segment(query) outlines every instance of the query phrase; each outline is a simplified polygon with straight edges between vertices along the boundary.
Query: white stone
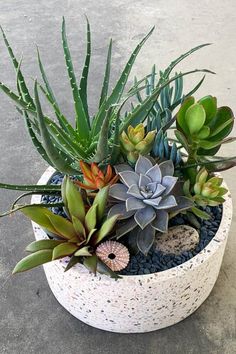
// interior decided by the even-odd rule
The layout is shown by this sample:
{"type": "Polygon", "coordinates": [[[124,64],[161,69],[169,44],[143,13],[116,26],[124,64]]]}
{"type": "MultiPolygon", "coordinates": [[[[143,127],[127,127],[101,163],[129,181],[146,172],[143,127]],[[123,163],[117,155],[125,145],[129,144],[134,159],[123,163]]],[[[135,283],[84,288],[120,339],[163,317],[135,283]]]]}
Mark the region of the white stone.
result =
{"type": "Polygon", "coordinates": [[[168,233],[158,233],[156,236],[155,243],[156,249],[160,251],[165,254],[169,254],[171,253],[176,255],[180,255],[183,251],[191,251],[195,249],[199,242],[199,235],[196,229],[190,226],[186,225],[180,225],[169,228],[168,233]]]}
{"type": "MultiPolygon", "coordinates": [[[[115,280],[103,275],[94,276],[79,264],[71,268],[68,272],[64,272],[68,260],[58,260],[44,265],[45,273],[51,290],[61,305],[74,316],[85,323],[94,327],[113,332],[128,333],[149,332],[172,325],[184,319],[196,311],[209,295],[217,279],[222,261],[232,217],[232,205],[229,193],[227,193],[223,209],[223,214],[220,226],[212,241],[199,253],[191,259],[177,267],[153,274],[130,276],[125,276],[121,279],[115,280]]],[[[37,240],[47,238],[46,234],[37,224],[33,223],[34,234],[37,240]]],[[[38,184],[45,184],[55,170],[48,168],[41,178],[38,184]]],[[[32,198],[32,203],[40,203],[41,197],[35,194],[32,198]]]]}

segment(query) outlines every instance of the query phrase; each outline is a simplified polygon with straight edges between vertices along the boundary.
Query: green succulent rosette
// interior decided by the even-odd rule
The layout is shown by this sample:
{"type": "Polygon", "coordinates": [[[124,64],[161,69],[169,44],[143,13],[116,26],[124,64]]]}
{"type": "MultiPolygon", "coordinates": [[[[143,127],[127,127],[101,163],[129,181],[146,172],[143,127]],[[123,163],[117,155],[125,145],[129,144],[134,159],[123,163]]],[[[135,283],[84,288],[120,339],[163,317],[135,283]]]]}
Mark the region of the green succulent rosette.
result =
{"type": "Polygon", "coordinates": [[[216,154],[224,140],[228,136],[232,130],[234,121],[233,112],[229,107],[225,106],[217,108],[217,98],[209,95],[202,98],[196,103],[194,97],[187,98],[182,105],[177,115],[177,129],[175,132],[176,137],[189,153],[194,156],[212,156],[216,154]]]}

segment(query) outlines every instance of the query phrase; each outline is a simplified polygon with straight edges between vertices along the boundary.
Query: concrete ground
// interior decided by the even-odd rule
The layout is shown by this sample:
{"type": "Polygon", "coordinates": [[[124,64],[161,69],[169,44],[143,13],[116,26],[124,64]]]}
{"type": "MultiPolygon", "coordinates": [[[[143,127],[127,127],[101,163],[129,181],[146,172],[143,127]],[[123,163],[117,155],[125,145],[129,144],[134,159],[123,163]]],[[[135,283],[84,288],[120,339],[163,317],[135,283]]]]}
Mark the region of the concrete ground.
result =
{"type": "MultiPolygon", "coordinates": [[[[208,68],[216,71],[217,75],[208,76],[198,95],[213,94],[219,98],[220,104],[229,105],[236,111],[236,66],[235,62],[236,46],[235,38],[236,24],[236,4],[234,0],[215,1],[203,0],[194,1],[186,0],[115,0],[111,1],[101,0],[37,0],[9,0],[0,2],[0,22],[19,57],[23,53],[23,69],[32,87],[31,77],[39,76],[36,59],[35,42],[39,45],[48,74],[61,104],[68,115],[72,117],[73,109],[63,59],[60,36],[61,16],[66,15],[69,37],[77,71],[81,68],[85,40],[85,25],[84,12],[89,16],[93,32],[93,61],[90,79],[90,100],[91,112],[95,111],[101,83],[108,40],[112,35],[114,42],[112,81],[114,81],[133,48],[151,26],[156,25],[155,32],[142,50],[133,71],[139,76],[147,74],[155,62],[160,70],[181,53],[200,43],[213,42],[213,46],[201,50],[186,61],[185,68],[208,68]]],[[[220,276],[210,296],[197,312],[184,321],[170,328],[147,334],[122,335],[104,332],[90,327],[75,319],[58,304],[48,286],[42,269],[38,268],[28,273],[12,277],[11,272],[15,264],[23,255],[23,249],[33,238],[30,222],[20,215],[0,220],[0,353],[16,354],[20,353],[55,354],[63,353],[78,354],[122,354],[128,352],[132,354],[230,354],[236,353],[236,263],[235,217],[233,222],[220,276]]],[[[12,183],[35,183],[47,166],[34,150],[25,130],[23,121],[7,98],[0,93],[0,118],[1,122],[0,137],[1,150],[0,157],[0,180],[12,183]]],[[[6,83],[13,88],[15,84],[15,76],[2,40],[0,40],[0,80],[6,83]]],[[[0,211],[7,209],[15,196],[14,192],[0,191],[0,211]]],[[[223,174],[236,201],[236,168],[223,174]]],[[[189,87],[200,78],[198,74],[187,78],[185,87],[189,87]]],[[[236,144],[226,146],[225,154],[235,154],[236,144]]]]}

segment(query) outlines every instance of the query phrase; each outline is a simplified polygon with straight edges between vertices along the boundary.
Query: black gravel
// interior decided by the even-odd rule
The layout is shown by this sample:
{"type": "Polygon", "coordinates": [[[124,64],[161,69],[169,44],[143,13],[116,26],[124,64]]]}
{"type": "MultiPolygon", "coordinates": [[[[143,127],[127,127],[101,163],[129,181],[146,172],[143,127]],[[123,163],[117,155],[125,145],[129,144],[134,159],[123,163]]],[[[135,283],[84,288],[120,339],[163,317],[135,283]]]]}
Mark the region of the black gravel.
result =
{"type": "MultiPolygon", "coordinates": [[[[206,247],[215,235],[220,225],[222,214],[222,205],[215,207],[207,207],[203,209],[212,216],[210,220],[202,220],[198,219],[200,228],[194,227],[198,230],[200,237],[200,241],[197,247],[192,251],[186,251],[179,255],[170,254],[164,255],[163,253],[152,248],[147,256],[144,256],[141,252],[136,255],[131,255],[129,265],[119,274],[126,275],[138,275],[154,273],[169,269],[180,265],[193,257],[206,247]]],[[[178,215],[172,219],[169,226],[174,226],[178,225],[189,224],[189,222],[185,215],[178,215]]],[[[42,196],[42,203],[54,203],[61,202],[61,198],[56,196],[42,196]]],[[[48,183],[53,184],[61,184],[63,177],[61,174],[55,174],[48,183]]],[[[51,210],[56,214],[66,217],[62,207],[56,207],[51,210]]]]}

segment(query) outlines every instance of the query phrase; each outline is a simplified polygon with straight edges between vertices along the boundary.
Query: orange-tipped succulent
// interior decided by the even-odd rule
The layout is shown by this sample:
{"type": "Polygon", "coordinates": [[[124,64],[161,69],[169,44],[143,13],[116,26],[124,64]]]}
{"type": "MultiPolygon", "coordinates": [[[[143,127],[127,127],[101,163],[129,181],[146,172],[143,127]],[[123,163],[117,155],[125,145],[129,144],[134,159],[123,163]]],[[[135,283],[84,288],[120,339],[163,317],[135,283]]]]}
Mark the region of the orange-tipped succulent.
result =
{"type": "Polygon", "coordinates": [[[83,182],[77,181],[75,181],[76,184],[85,189],[92,190],[97,190],[102,188],[108,185],[112,185],[116,183],[119,177],[119,176],[115,174],[111,166],[112,165],[108,165],[105,173],[100,169],[99,168],[95,162],[90,165],[82,161],[80,161],[80,166],[83,176],[83,182]]]}

